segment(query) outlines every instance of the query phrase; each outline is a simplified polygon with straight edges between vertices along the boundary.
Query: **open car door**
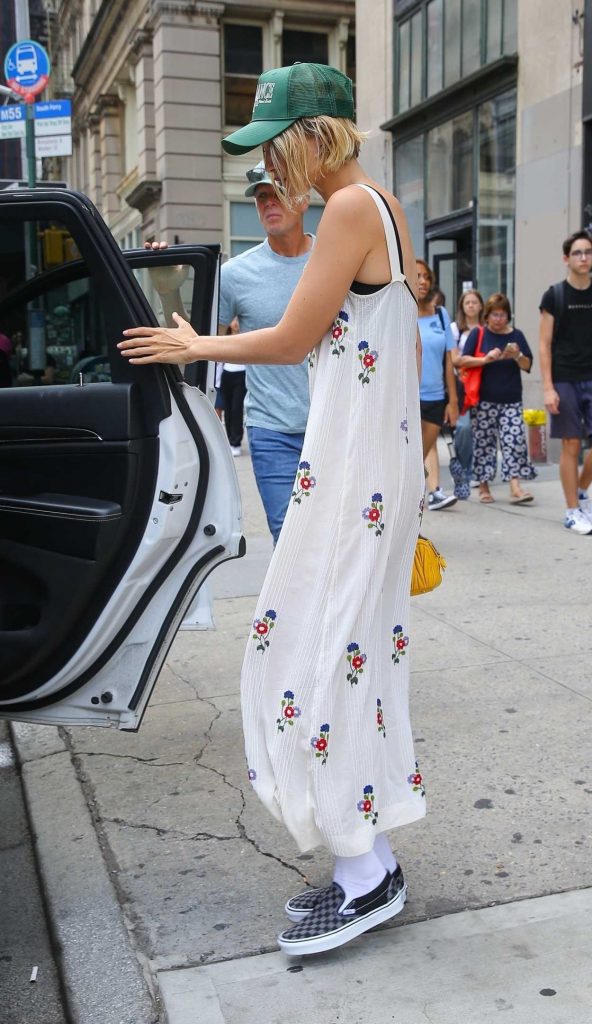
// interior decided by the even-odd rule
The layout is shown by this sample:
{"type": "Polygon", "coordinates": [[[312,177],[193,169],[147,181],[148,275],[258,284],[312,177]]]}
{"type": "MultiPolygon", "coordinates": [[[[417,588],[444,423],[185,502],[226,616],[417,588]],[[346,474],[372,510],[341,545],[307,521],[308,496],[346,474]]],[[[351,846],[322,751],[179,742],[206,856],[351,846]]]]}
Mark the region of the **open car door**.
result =
{"type": "Polygon", "coordinates": [[[113,725],[123,729],[137,729],[163,661],[185,613],[208,574],[218,563],[243,554],[239,486],[227,439],[207,394],[208,364],[188,366],[185,379],[177,367],[128,365],[116,348],[125,327],[157,323],[158,304],[153,308],[146,298],[164,268],[180,288],[187,314],[200,333],[217,333],[219,253],[218,246],[178,246],[164,252],[136,251],[124,255],[87,197],[65,190],[0,192],[0,335],[11,386],[0,387],[0,717],[52,724],[113,725]]]}

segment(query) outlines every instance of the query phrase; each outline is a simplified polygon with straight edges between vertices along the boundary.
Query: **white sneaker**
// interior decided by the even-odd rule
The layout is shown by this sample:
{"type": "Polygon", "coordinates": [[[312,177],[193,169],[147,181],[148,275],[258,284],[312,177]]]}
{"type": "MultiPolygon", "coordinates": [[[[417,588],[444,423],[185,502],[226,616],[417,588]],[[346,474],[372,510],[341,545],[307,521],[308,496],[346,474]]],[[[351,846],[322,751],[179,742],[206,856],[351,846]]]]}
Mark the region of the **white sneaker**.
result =
{"type": "Polygon", "coordinates": [[[581,509],[567,509],[564,520],[564,527],[580,535],[588,535],[592,534],[592,523],[581,509]]]}
{"type": "Polygon", "coordinates": [[[242,452],[242,451],[241,447],[231,446],[231,452],[233,456],[233,457],[237,457],[241,456],[242,452]]]}
{"type": "Polygon", "coordinates": [[[580,510],[592,525],[592,498],[588,497],[579,499],[579,508],[580,510]]]}

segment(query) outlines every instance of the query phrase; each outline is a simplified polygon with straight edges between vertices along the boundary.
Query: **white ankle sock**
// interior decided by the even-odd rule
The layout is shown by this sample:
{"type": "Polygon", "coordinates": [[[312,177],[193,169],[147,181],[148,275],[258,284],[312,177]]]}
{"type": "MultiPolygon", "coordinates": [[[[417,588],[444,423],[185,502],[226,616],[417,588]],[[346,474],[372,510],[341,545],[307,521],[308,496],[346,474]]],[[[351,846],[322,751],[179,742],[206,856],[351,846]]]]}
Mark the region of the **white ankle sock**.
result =
{"type": "Polygon", "coordinates": [[[347,902],[348,901],[367,894],[377,887],[384,878],[386,871],[382,862],[375,852],[372,850],[365,854],[351,857],[336,857],[334,876],[334,881],[338,883],[344,891],[347,902]]]}
{"type": "Polygon", "coordinates": [[[377,855],[386,871],[393,873],[397,865],[397,861],[387,837],[385,833],[381,833],[376,836],[373,849],[373,852],[377,855]]]}

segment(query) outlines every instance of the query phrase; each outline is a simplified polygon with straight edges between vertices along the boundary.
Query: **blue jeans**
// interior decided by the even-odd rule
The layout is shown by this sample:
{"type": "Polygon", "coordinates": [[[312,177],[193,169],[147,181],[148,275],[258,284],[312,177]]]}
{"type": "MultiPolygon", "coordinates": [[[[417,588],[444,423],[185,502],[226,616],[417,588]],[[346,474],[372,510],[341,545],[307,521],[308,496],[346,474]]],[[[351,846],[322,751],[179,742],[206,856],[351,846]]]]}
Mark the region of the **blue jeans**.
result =
{"type": "Polygon", "coordinates": [[[305,433],[291,434],[251,426],[247,426],[247,431],[250,453],[257,486],[266,513],[268,524],[275,544],[278,539],[291,496],[301,454],[305,433]]]}

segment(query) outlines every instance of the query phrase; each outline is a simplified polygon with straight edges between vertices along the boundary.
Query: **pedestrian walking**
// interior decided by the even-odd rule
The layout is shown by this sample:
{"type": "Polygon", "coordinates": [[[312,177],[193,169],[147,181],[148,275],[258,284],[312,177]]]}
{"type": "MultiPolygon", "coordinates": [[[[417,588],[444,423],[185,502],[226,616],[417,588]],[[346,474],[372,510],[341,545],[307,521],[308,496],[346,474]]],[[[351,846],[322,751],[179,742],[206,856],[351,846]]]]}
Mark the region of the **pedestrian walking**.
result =
{"type": "Polygon", "coordinates": [[[241,689],[249,777],[265,806],[287,827],[302,852],[323,844],[336,858],[332,884],[289,899],[286,912],[298,922],[278,937],[281,949],[292,955],[329,950],[401,912],[407,888],[385,832],[425,815],[424,785],[414,756],[408,706],[410,578],[424,494],[419,406],[415,261],[407,223],[397,200],[367,176],[357,159],[363,136],[355,127],[351,80],[326,65],[300,63],[264,73],[259,79],[252,121],[222,141],[229,153],[241,153],[263,144],[266,165],[289,207],[314,186],[326,201],[315,248],[280,323],[233,338],[200,337],[177,315],[178,329],[138,328],[126,331],[121,353],[136,363],[242,358],[248,363],[297,364],[309,353],[312,399],[303,449],[285,521],[263,587],[245,657],[241,689]]]}
{"type": "MultiPolygon", "coordinates": [[[[229,443],[233,456],[237,457],[241,455],[241,448],[244,432],[244,403],[246,392],[246,367],[242,364],[237,364],[225,362],[222,367],[219,389],[222,399],[222,406],[224,413],[224,423],[229,443]]],[[[238,334],[240,329],[238,319],[234,317],[226,330],[227,334],[238,334]]]]}
{"type": "Polygon", "coordinates": [[[592,235],[586,231],[578,231],[563,242],[563,259],[567,269],[566,279],[548,288],[541,298],[539,348],[545,407],[550,415],[550,437],[561,439],[560,476],[566,503],[564,526],[576,534],[587,535],[592,533],[592,499],[587,495],[592,478],[592,447],[587,453],[580,469],[579,464],[583,438],[592,439],[592,286],[590,278],[592,267],[592,235]]]}
{"type": "MultiPolygon", "coordinates": [[[[225,262],[221,271],[219,331],[225,333],[226,326],[234,317],[238,318],[242,333],[275,326],[281,319],[309,258],[315,237],[304,231],[303,218],[308,205],[308,197],[304,198],[291,209],[281,203],[269,175],[262,162],[246,174],[249,182],[244,195],[254,200],[258,216],[266,232],[266,241],[225,262]]],[[[308,362],[306,358],[294,365],[267,365],[249,363],[246,367],[246,392],[245,406],[247,433],[254,474],[273,540],[277,543],[289,502],[301,455],[309,408],[308,362]]]]}
{"type": "Polygon", "coordinates": [[[532,353],[524,334],[510,324],[511,308],[508,298],[500,293],[495,293],[486,300],[483,314],[484,327],[472,328],[459,361],[460,368],[482,367],[479,401],[471,410],[473,446],[473,470],[475,478],[479,483],[479,498],[482,503],[488,504],[494,501],[489,484],[496,476],[498,443],[502,454],[501,476],[505,482],[510,482],[510,503],[518,505],[532,502],[534,496],[522,488],[520,480],[535,478],[536,472],[528,458],[525,426],[523,417],[521,372],[529,372],[532,364],[532,353]],[[476,355],[477,350],[484,354],[476,355]]]}
{"type": "Polygon", "coordinates": [[[423,449],[427,469],[428,509],[435,510],[449,508],[456,503],[457,498],[444,492],[439,483],[439,464],[436,447],[439,434],[445,423],[454,429],[458,415],[458,408],[455,378],[451,356],[454,346],[448,313],[443,306],[437,306],[434,300],[436,285],[434,272],[424,260],[417,260],[418,302],[418,324],[422,345],[422,369],[420,386],[421,418],[423,449]]]}
{"type": "MultiPolygon", "coordinates": [[[[456,346],[452,351],[451,356],[453,367],[458,371],[460,358],[463,353],[465,343],[472,329],[481,325],[483,321],[484,301],[479,291],[475,289],[468,289],[460,296],[457,309],[456,318],[451,324],[451,330],[456,346]]],[[[472,435],[470,415],[469,409],[462,413],[461,390],[459,396],[459,414],[454,433],[454,441],[456,452],[464,472],[466,482],[470,484],[472,477],[472,435]]]]}

